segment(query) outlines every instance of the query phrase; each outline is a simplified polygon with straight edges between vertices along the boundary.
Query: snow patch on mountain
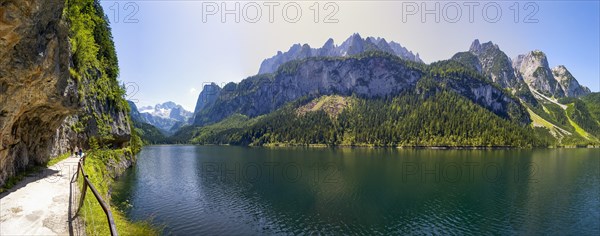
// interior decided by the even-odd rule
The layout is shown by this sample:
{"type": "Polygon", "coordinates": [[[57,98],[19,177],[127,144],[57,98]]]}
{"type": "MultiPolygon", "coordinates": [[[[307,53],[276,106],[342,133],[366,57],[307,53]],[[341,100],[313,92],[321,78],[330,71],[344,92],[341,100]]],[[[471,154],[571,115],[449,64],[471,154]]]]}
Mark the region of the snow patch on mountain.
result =
{"type": "Polygon", "coordinates": [[[177,130],[173,130],[174,127],[180,127],[184,125],[189,124],[193,113],[184,109],[182,106],[170,101],[160,104],[156,104],[154,107],[150,106],[139,107],[139,112],[143,122],[150,124],[156,127],[165,133],[168,134],[174,133],[177,130]]]}

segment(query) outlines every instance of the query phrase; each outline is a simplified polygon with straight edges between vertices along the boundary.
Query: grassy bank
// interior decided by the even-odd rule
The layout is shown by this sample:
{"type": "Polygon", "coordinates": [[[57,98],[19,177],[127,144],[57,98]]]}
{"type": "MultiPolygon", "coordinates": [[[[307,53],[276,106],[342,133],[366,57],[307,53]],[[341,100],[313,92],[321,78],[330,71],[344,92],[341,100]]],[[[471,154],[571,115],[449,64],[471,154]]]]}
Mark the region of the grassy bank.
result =
{"type": "MultiPolygon", "coordinates": [[[[119,172],[123,162],[132,161],[134,157],[129,149],[110,150],[96,150],[88,152],[85,162],[84,169],[90,180],[101,195],[104,201],[109,203],[119,235],[158,235],[160,230],[146,221],[133,222],[126,218],[125,214],[112,204],[110,200],[110,186],[114,181],[115,175],[119,172]]],[[[79,214],[82,216],[86,226],[86,231],[87,235],[110,235],[106,216],[92,192],[88,189],[85,197],[84,202],[79,214]]],[[[78,178],[78,184],[81,189],[83,182],[83,178],[78,178]]]]}
{"type": "Polygon", "coordinates": [[[58,163],[70,157],[70,153],[65,153],[61,155],[60,155],[57,157],[50,159],[46,165],[48,167],[49,167],[58,163]]]}

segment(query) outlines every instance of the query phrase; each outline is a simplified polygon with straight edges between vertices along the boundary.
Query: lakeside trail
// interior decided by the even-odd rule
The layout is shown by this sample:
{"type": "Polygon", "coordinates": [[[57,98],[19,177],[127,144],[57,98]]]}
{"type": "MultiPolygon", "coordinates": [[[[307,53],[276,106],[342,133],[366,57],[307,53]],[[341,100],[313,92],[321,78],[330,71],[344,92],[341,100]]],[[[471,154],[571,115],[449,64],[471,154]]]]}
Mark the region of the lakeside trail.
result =
{"type": "Polygon", "coordinates": [[[77,206],[79,190],[78,191],[77,182],[71,183],[72,178],[77,170],[77,164],[80,158],[70,157],[58,163],[33,174],[29,175],[8,191],[0,194],[0,235],[85,235],[85,230],[79,216],[72,221],[68,220],[74,217],[77,206]]]}

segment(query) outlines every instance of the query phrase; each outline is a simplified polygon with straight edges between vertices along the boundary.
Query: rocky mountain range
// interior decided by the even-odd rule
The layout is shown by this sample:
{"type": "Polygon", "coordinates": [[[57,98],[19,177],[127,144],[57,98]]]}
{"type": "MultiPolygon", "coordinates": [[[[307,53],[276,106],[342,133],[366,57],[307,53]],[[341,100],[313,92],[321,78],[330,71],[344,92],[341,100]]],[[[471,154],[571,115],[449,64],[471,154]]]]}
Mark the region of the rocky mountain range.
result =
{"type": "MultiPolygon", "coordinates": [[[[294,45],[290,51],[264,61],[261,68],[278,65],[274,62],[292,61],[276,68],[274,74],[253,76],[237,84],[231,83],[221,88],[215,84],[205,86],[198,100],[194,116],[194,124],[203,125],[216,122],[234,113],[255,116],[271,112],[286,103],[304,96],[310,96],[334,94],[356,94],[368,97],[379,97],[398,94],[406,90],[414,90],[417,81],[427,73],[418,65],[423,63],[418,59],[416,64],[400,63],[392,57],[351,57],[368,51],[365,45],[381,45],[370,51],[387,53],[403,58],[395,50],[387,50],[389,45],[400,45],[393,43],[387,43],[385,39],[369,37],[363,40],[358,34],[354,34],[341,45],[336,47],[331,39],[320,49],[312,49],[307,46],[294,45]],[[310,55],[326,55],[331,58],[318,58],[310,55]],[[332,58],[348,58],[342,61],[332,58]],[[298,53],[303,47],[305,53],[298,53]]],[[[591,93],[588,88],[580,85],[563,65],[551,69],[544,53],[538,50],[517,56],[513,61],[495,44],[488,42],[482,44],[476,39],[467,52],[456,53],[452,59],[480,73],[501,88],[508,88],[514,92],[522,90],[531,95],[530,89],[551,97],[576,97],[591,93]]],[[[487,106],[492,106],[493,96],[500,93],[490,87],[481,91],[471,87],[472,100],[485,100],[487,106]]],[[[466,88],[456,88],[461,91],[466,88]]]]}
{"type": "MultiPolygon", "coordinates": [[[[305,96],[313,97],[334,94],[349,96],[353,94],[368,98],[378,98],[396,95],[406,91],[418,90],[417,82],[426,76],[431,76],[428,72],[429,67],[420,63],[407,63],[392,55],[381,52],[373,52],[373,56],[356,57],[345,59],[315,58],[309,59],[300,63],[291,63],[285,64],[274,74],[253,76],[237,84],[231,83],[223,87],[214,103],[200,110],[195,116],[194,124],[203,125],[217,122],[233,114],[238,113],[252,117],[269,113],[289,102],[293,101],[305,96]]],[[[470,97],[474,101],[480,102],[485,107],[504,116],[508,116],[509,104],[518,105],[517,101],[503,93],[501,89],[493,86],[475,75],[466,79],[469,83],[443,78],[433,78],[437,81],[443,82],[455,91],[470,97]]]]}
{"type": "Polygon", "coordinates": [[[470,46],[469,51],[462,54],[457,54],[452,58],[461,61],[459,57],[474,57],[475,59],[464,64],[473,66],[478,71],[488,76],[495,83],[504,88],[514,87],[518,85],[521,81],[518,77],[513,68],[511,63],[511,59],[503,52],[499,48],[499,47],[491,42],[480,44],[479,40],[475,40],[470,46]]]}
{"type": "Polygon", "coordinates": [[[481,44],[478,39],[471,44],[469,52],[457,53],[452,59],[460,62],[473,68],[487,76],[495,83],[504,88],[510,88],[514,90],[522,89],[524,85],[538,92],[551,97],[577,97],[591,93],[588,87],[580,85],[578,82],[571,74],[564,65],[559,65],[554,68],[550,68],[547,57],[543,52],[536,50],[518,56],[511,60],[505,53],[500,50],[499,46],[490,42],[481,44]]]}
{"type": "MultiPolygon", "coordinates": [[[[580,85],[564,65],[550,68],[547,57],[543,52],[536,50],[520,55],[512,59],[501,50],[499,46],[491,42],[481,43],[477,39],[472,43],[468,51],[456,53],[450,60],[437,62],[427,65],[405,48],[394,50],[396,43],[387,43],[386,39],[369,37],[364,40],[356,33],[339,46],[335,46],[330,38],[320,49],[312,49],[307,45],[294,45],[290,50],[263,61],[259,74],[248,78],[238,83],[230,83],[221,88],[214,84],[206,86],[200,96],[194,113],[193,124],[200,127],[217,123],[233,115],[238,114],[252,118],[272,113],[292,102],[305,98],[316,98],[329,95],[354,96],[367,99],[377,99],[399,96],[409,93],[416,93],[426,97],[446,91],[458,95],[499,116],[522,125],[533,123],[533,127],[544,126],[539,123],[550,124],[545,126],[555,137],[563,138],[554,127],[560,122],[553,117],[575,116],[566,110],[568,106],[559,103],[590,94],[588,87],[580,85]],[[564,114],[540,114],[557,103],[564,114]],[[538,116],[543,116],[546,122],[535,120],[538,116]]],[[[591,137],[585,132],[577,137],[591,137]]],[[[591,123],[590,130],[598,125],[591,123]]]]}
{"type": "Polygon", "coordinates": [[[182,106],[170,101],[161,104],[157,104],[154,106],[147,106],[138,108],[130,102],[131,111],[130,113],[133,120],[137,122],[147,123],[156,127],[165,134],[170,134],[176,131],[180,127],[189,123],[193,115],[193,113],[184,109],[182,106]]]}
{"type": "Polygon", "coordinates": [[[393,41],[388,42],[384,39],[371,37],[363,38],[357,33],[352,35],[339,46],[334,44],[334,40],[329,38],[321,48],[312,48],[307,44],[295,44],[286,52],[279,51],[275,56],[264,60],[261,64],[258,74],[271,73],[275,72],[282,64],[294,60],[303,59],[311,57],[340,57],[356,55],[368,51],[384,51],[395,55],[403,59],[422,63],[418,53],[415,54],[399,44],[393,41]]]}

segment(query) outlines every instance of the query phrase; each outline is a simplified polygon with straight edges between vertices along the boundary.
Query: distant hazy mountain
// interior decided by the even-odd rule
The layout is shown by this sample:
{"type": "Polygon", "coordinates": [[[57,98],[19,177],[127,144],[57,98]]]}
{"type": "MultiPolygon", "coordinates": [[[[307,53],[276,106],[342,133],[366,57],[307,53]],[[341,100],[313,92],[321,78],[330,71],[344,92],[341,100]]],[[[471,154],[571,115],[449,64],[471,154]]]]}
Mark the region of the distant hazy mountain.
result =
{"type": "Polygon", "coordinates": [[[182,106],[170,101],[164,103],[155,105],[154,107],[150,106],[140,107],[139,110],[139,116],[136,114],[132,114],[132,117],[140,117],[140,121],[147,123],[156,127],[162,131],[166,134],[170,134],[176,131],[171,129],[174,127],[180,127],[183,125],[187,124],[193,115],[193,113],[184,109],[182,106]]]}
{"type": "Polygon", "coordinates": [[[165,139],[164,131],[159,130],[159,129],[152,125],[147,123],[145,119],[139,111],[136,105],[131,101],[127,101],[130,107],[130,116],[132,120],[133,126],[136,132],[141,138],[145,143],[152,144],[161,143],[165,142],[166,138],[165,139]]]}
{"type": "Polygon", "coordinates": [[[364,39],[358,34],[354,34],[338,46],[336,46],[333,39],[329,38],[321,48],[312,48],[307,44],[295,44],[286,52],[279,51],[276,55],[263,61],[259,70],[259,74],[275,72],[281,65],[289,61],[311,57],[325,56],[330,57],[339,57],[356,55],[368,51],[381,51],[390,53],[398,56],[404,59],[422,63],[418,53],[416,55],[398,43],[392,41],[388,43],[385,39],[381,38],[368,37],[364,39]]]}

